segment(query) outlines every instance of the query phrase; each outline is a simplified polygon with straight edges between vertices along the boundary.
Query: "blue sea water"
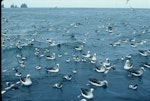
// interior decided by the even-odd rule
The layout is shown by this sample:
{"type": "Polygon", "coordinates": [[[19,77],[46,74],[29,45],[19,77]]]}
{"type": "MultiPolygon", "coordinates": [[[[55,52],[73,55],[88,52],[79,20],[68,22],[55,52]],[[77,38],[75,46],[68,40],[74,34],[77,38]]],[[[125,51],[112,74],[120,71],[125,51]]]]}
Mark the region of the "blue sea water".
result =
{"type": "Polygon", "coordinates": [[[5,82],[10,82],[14,83],[19,81],[19,77],[16,77],[13,68],[18,68],[18,71],[22,73],[22,76],[31,75],[32,84],[30,87],[26,87],[20,84],[16,85],[17,89],[13,90],[8,90],[6,93],[2,94],[2,100],[5,101],[79,101],[84,98],[81,96],[79,97],[81,88],[94,88],[94,97],[90,100],[92,101],[149,101],[150,99],[150,77],[149,79],[150,69],[142,65],[142,62],[146,62],[150,63],[150,56],[142,56],[138,50],[150,50],[150,9],[110,9],[78,8],[46,8],[10,9],[4,8],[2,11],[1,23],[2,27],[1,39],[2,39],[1,45],[2,49],[2,58],[1,59],[2,63],[1,68],[2,72],[1,91],[7,87],[5,82]],[[126,60],[121,60],[122,56],[124,57],[128,55],[133,56],[129,59],[133,62],[134,69],[138,69],[143,66],[146,69],[142,76],[143,77],[138,77],[128,76],[129,72],[123,69],[126,60]],[[92,69],[104,62],[106,58],[109,58],[111,65],[115,65],[115,70],[110,71],[106,74],[97,72],[92,69]],[[73,53],[81,59],[82,59],[82,54],[88,52],[86,51],[90,51],[91,55],[96,54],[97,59],[95,64],[90,63],[89,61],[85,62],[81,61],[77,63],[73,60],[73,53]],[[106,88],[87,85],[89,78],[95,78],[99,80],[108,80],[108,87],[106,88]],[[52,67],[56,65],[56,63],[60,63],[60,71],[57,73],[47,73],[44,67],[52,67]],[[26,58],[24,62],[25,67],[21,67],[19,62],[20,58],[16,55],[18,54],[26,58]],[[61,81],[63,85],[62,89],[53,88],[53,84],[61,81]],[[47,60],[45,56],[50,55],[53,53],[57,54],[55,60],[47,60]],[[72,81],[67,81],[62,77],[67,74],[72,75],[72,81]],[[131,84],[138,84],[138,89],[134,90],[127,88],[131,84]],[[84,46],[82,51],[75,51],[74,47],[80,45],[84,46]],[[108,25],[112,27],[113,31],[111,34],[107,30],[108,25]],[[113,47],[109,45],[115,42],[119,42],[119,45],[113,47]],[[35,55],[35,50],[36,48],[40,49],[38,55],[35,55]],[[77,73],[73,75],[72,71],[75,67],[77,69],[77,73]],[[39,65],[41,66],[41,71],[34,68],[39,65]],[[65,60],[68,58],[72,59],[68,64],[65,60]],[[52,40],[51,46],[47,41],[47,39],[52,40]],[[18,48],[16,43],[20,42],[20,47],[18,48]],[[138,46],[132,47],[131,44],[134,44],[138,46]],[[57,56],[62,53],[62,58],[57,56]],[[44,57],[40,57],[41,54],[44,54],[44,57]],[[136,39],[132,41],[131,39],[136,39]],[[50,50],[46,52],[46,50],[50,50]]]}

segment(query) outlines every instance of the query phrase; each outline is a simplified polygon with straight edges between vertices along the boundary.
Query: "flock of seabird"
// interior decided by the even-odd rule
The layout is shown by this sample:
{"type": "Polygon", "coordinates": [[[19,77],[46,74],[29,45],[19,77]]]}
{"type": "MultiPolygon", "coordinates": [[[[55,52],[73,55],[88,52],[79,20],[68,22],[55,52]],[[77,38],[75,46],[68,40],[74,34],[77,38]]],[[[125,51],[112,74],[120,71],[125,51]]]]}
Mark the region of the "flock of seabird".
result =
{"type": "MultiPolygon", "coordinates": [[[[84,43],[79,45],[78,46],[74,46],[73,49],[76,52],[70,56],[72,56],[72,57],[65,59],[66,63],[71,63],[69,62],[74,61],[76,65],[77,64],[80,62],[83,62],[93,64],[95,67],[93,69],[95,72],[107,74],[110,71],[112,71],[116,69],[115,67],[116,66],[111,64],[109,58],[107,58],[99,65],[97,65],[98,61],[96,53],[92,53],[89,49],[86,53],[82,52],[84,51],[84,44],[87,40],[86,41],[84,40],[84,43]],[[80,57],[75,54],[78,50],[82,56],[80,57]]],[[[7,86],[7,87],[2,90],[1,93],[2,94],[6,93],[9,90],[14,89],[18,89],[14,87],[18,87],[16,85],[20,84],[24,86],[32,86],[33,84],[32,85],[33,82],[31,76],[31,75],[33,75],[28,73],[24,78],[22,75],[18,70],[18,68],[13,67],[12,69],[15,73],[15,77],[16,75],[19,79],[19,81],[15,83],[6,82],[7,86]]],[[[134,65],[131,60],[132,56],[133,55],[128,55],[120,59],[125,61],[124,66],[124,70],[130,73],[130,76],[140,77],[142,76],[144,72],[146,67],[150,69],[150,63],[146,62],[142,62],[143,66],[144,67],[140,67],[138,70],[134,68],[134,65]]],[[[44,58],[50,61],[52,60],[56,62],[58,56],[58,58],[64,57],[63,56],[64,54],[67,55],[69,54],[67,52],[58,54],[54,53],[49,54],[51,55],[47,55],[45,54],[49,52],[49,48],[46,48],[42,53],[39,48],[36,47],[35,50],[34,55],[41,58],[44,58]]],[[[136,39],[135,36],[133,39],[121,40],[119,40],[110,44],[110,46],[115,47],[119,45],[124,42],[125,43],[126,43],[129,41],[134,43],[131,43],[131,47],[135,48],[138,45],[142,45],[147,42],[146,41],[145,39],[140,41],[140,42],[135,43],[136,39]]],[[[105,80],[99,80],[95,78],[89,78],[88,81],[89,85],[92,85],[96,87],[102,87],[107,88],[109,83],[109,81],[105,80]]],[[[80,100],[82,101],[86,101],[86,99],[92,99],[94,96],[94,88],[86,89],[88,88],[81,88],[80,90],[81,96],[82,96],[85,98],[80,100]]],[[[56,65],[53,67],[46,67],[44,68],[46,72],[53,73],[59,73],[61,65],[59,65],[59,61],[57,61],[56,65]]],[[[16,45],[18,49],[22,49],[25,46],[34,44],[35,39],[34,38],[29,40],[28,41],[26,44],[22,44],[21,40],[17,42],[16,45]]],[[[18,62],[20,66],[21,67],[25,67],[25,66],[24,62],[29,58],[27,57],[23,57],[22,55],[18,54],[16,54],[16,57],[19,59],[18,62]]],[[[56,43],[52,40],[48,39],[46,40],[49,45],[50,48],[57,45],[58,48],[61,49],[61,44],[54,44],[56,43]]],[[[138,50],[140,55],[146,57],[150,56],[150,50],[138,50]]],[[[63,82],[57,82],[52,86],[55,88],[62,89],[63,85],[63,82]]],[[[73,75],[69,74],[67,74],[63,76],[63,79],[70,81],[72,80],[73,75]]],[[[113,26],[110,25],[106,27],[108,29],[106,30],[111,36],[114,31],[113,30],[113,26]]],[[[138,86],[137,84],[130,84],[132,85],[128,85],[128,88],[135,90],[139,87],[138,86]]],[[[74,68],[72,71],[72,73],[77,74],[78,72],[78,68],[74,68]]],[[[42,69],[41,65],[37,65],[36,67],[35,65],[35,69],[40,70],[42,69]]],[[[74,23],[70,25],[76,27],[80,25],[80,23],[74,23]]],[[[8,39],[3,39],[2,42],[2,46],[4,46],[4,42],[8,39]]],[[[6,36],[6,34],[1,35],[4,36],[6,36]]],[[[75,38],[75,36],[70,37],[73,38],[75,38]]]]}

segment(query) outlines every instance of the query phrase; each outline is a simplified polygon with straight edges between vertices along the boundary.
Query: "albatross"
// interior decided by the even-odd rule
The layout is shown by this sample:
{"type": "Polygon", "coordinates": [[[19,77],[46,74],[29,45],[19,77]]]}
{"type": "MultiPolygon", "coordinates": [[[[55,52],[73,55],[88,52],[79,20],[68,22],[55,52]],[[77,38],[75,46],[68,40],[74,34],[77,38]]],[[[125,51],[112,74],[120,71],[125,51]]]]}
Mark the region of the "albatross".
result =
{"type": "Polygon", "coordinates": [[[94,97],[93,93],[94,89],[92,88],[88,89],[82,88],[81,88],[80,92],[81,90],[81,95],[86,98],[88,99],[92,99],[94,97]]]}
{"type": "Polygon", "coordinates": [[[131,71],[131,75],[136,76],[138,76],[139,77],[140,75],[141,77],[144,71],[145,71],[144,67],[142,67],[138,70],[135,70],[131,71]]]}
{"type": "Polygon", "coordinates": [[[107,87],[108,86],[108,82],[109,81],[105,80],[100,81],[94,78],[89,78],[88,82],[93,85],[96,86],[100,86],[107,87]]]}
{"type": "Polygon", "coordinates": [[[28,86],[29,86],[33,83],[32,82],[30,78],[30,74],[27,74],[26,77],[22,78],[24,77],[20,77],[20,81],[23,85],[28,86]]]}
{"type": "Polygon", "coordinates": [[[130,60],[126,60],[124,67],[125,70],[129,70],[133,68],[133,62],[132,64],[130,60]]]}
{"type": "Polygon", "coordinates": [[[55,64],[57,65],[54,67],[47,67],[45,68],[47,72],[56,72],[54,73],[59,72],[59,64],[55,64]]]}

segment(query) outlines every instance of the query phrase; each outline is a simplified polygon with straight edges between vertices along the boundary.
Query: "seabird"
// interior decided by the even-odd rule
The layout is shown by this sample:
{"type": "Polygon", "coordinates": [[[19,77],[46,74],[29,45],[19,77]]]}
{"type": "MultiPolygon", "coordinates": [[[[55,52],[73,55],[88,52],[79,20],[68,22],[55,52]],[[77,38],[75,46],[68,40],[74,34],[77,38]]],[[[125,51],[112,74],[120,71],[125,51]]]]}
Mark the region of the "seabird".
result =
{"type": "Polygon", "coordinates": [[[71,71],[75,74],[77,73],[77,72],[76,68],[75,68],[71,71]]]}
{"type": "Polygon", "coordinates": [[[13,84],[12,82],[6,82],[6,85],[9,86],[5,88],[5,89],[1,91],[1,94],[3,94],[7,92],[9,90],[14,89],[12,90],[17,89],[19,88],[15,86],[21,82],[19,81],[17,81],[17,82],[13,84]]]}
{"type": "Polygon", "coordinates": [[[77,56],[72,58],[76,61],[74,62],[80,62],[80,58],[77,56]]]}
{"type": "Polygon", "coordinates": [[[21,64],[23,64],[25,62],[22,60],[17,61],[21,64]]]}
{"type": "Polygon", "coordinates": [[[63,56],[62,55],[61,53],[59,54],[58,55],[59,58],[63,56]]]}
{"type": "Polygon", "coordinates": [[[67,58],[66,61],[68,63],[72,60],[69,58],[67,58]]]}
{"type": "Polygon", "coordinates": [[[111,70],[115,70],[115,67],[113,66],[109,66],[109,68],[108,66],[104,72],[104,74],[106,74],[111,70]]]}
{"type": "Polygon", "coordinates": [[[103,65],[95,68],[94,69],[95,71],[100,72],[105,72],[106,69],[103,65]]]}
{"type": "Polygon", "coordinates": [[[82,99],[79,101],[88,101],[86,99],[82,99]]]}
{"type": "Polygon", "coordinates": [[[36,68],[34,69],[40,70],[41,68],[41,66],[39,65],[34,67],[36,68]]]}
{"type": "Polygon", "coordinates": [[[19,73],[17,72],[16,71],[15,76],[20,77],[21,77],[21,74],[23,73],[19,73]]]}
{"type": "Polygon", "coordinates": [[[71,80],[72,79],[72,75],[64,75],[64,77],[63,78],[67,80],[71,80]]]}
{"type": "Polygon", "coordinates": [[[22,78],[24,77],[20,77],[20,81],[23,85],[28,86],[29,86],[33,83],[32,82],[30,78],[30,74],[27,74],[26,77],[22,78]]]}
{"type": "Polygon", "coordinates": [[[131,54],[127,54],[129,55],[124,56],[129,59],[132,58],[133,55],[131,54]]]}
{"type": "Polygon", "coordinates": [[[81,46],[76,46],[75,49],[76,50],[80,51],[83,50],[83,45],[79,45],[81,46]]]}
{"type": "Polygon", "coordinates": [[[21,75],[22,74],[18,72],[18,68],[13,68],[11,69],[15,71],[15,76],[20,77],[21,75]]]}
{"type": "Polygon", "coordinates": [[[136,47],[139,46],[135,43],[131,43],[130,46],[132,47],[136,47]]]}
{"type": "Polygon", "coordinates": [[[87,59],[83,57],[81,60],[82,62],[86,62],[87,60],[87,59]]]}
{"type": "Polygon", "coordinates": [[[107,87],[108,85],[108,81],[106,80],[100,81],[94,78],[89,78],[88,82],[93,85],[96,86],[100,86],[107,87]]]}
{"type": "Polygon", "coordinates": [[[108,58],[107,57],[103,63],[103,66],[108,67],[106,66],[110,66],[110,62],[108,58]]]}
{"type": "Polygon", "coordinates": [[[25,65],[26,64],[22,63],[21,62],[20,67],[25,67],[25,65]]]}
{"type": "Polygon", "coordinates": [[[150,63],[146,62],[143,62],[143,65],[148,68],[150,69],[150,63]]]}
{"type": "Polygon", "coordinates": [[[128,88],[135,90],[139,87],[138,86],[137,84],[133,85],[132,84],[128,86],[130,87],[128,88]]]}
{"type": "Polygon", "coordinates": [[[84,97],[88,99],[92,99],[94,97],[93,93],[94,89],[92,88],[88,89],[82,88],[79,90],[81,91],[81,95],[84,97]]]}
{"type": "Polygon", "coordinates": [[[96,53],[94,53],[94,55],[90,57],[91,63],[96,63],[97,58],[96,57],[96,53]]]}
{"type": "Polygon", "coordinates": [[[113,31],[113,29],[111,25],[108,25],[106,31],[110,33],[114,32],[113,31]]]}
{"type": "Polygon", "coordinates": [[[60,88],[58,89],[62,88],[63,84],[61,83],[56,83],[52,86],[55,88],[60,88]]]}
{"type": "Polygon", "coordinates": [[[86,51],[88,52],[86,54],[82,54],[83,57],[88,58],[90,57],[90,51],[86,51]]]}
{"type": "Polygon", "coordinates": [[[59,64],[55,64],[57,65],[54,67],[46,67],[46,71],[51,72],[59,72],[59,64]]]}
{"type": "Polygon", "coordinates": [[[55,58],[55,53],[51,54],[53,55],[46,56],[47,59],[54,60],[55,58]]]}
{"type": "Polygon", "coordinates": [[[143,72],[145,71],[144,67],[141,67],[140,70],[135,70],[131,71],[131,75],[136,76],[142,76],[143,72]]]}
{"type": "Polygon", "coordinates": [[[132,64],[130,60],[126,60],[124,67],[125,70],[129,70],[133,68],[133,62],[132,64]]]}
{"type": "Polygon", "coordinates": [[[142,56],[146,56],[150,55],[149,51],[145,50],[138,50],[139,52],[142,56]]]}

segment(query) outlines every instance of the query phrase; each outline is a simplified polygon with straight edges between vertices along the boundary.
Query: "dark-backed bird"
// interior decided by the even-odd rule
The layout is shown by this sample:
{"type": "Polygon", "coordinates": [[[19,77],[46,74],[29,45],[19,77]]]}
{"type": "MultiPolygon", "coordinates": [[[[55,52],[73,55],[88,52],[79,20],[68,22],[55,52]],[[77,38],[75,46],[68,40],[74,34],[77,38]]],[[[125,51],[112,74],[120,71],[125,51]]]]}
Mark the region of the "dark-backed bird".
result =
{"type": "Polygon", "coordinates": [[[142,76],[142,74],[143,74],[145,70],[144,67],[142,67],[138,70],[133,70],[131,71],[131,75],[136,76],[142,76]]]}
{"type": "Polygon", "coordinates": [[[92,99],[94,97],[93,93],[94,89],[92,88],[88,89],[82,88],[79,90],[81,91],[81,95],[84,97],[88,99],[92,99]]]}
{"type": "Polygon", "coordinates": [[[30,74],[27,74],[26,77],[20,77],[20,81],[23,85],[28,86],[29,86],[33,83],[32,82],[30,78],[30,74]]]}
{"type": "Polygon", "coordinates": [[[93,85],[96,86],[100,86],[107,87],[108,86],[108,82],[109,81],[105,80],[100,81],[94,78],[89,78],[88,82],[93,85]]]}
{"type": "Polygon", "coordinates": [[[55,64],[57,65],[54,67],[47,67],[45,68],[47,72],[55,72],[53,73],[59,72],[59,64],[55,64]]]}

